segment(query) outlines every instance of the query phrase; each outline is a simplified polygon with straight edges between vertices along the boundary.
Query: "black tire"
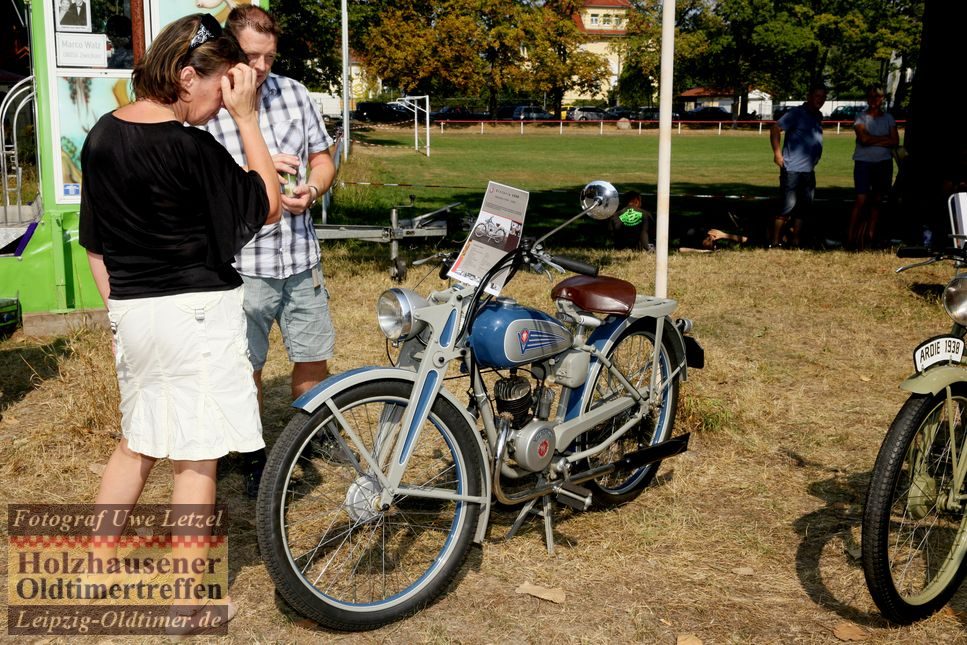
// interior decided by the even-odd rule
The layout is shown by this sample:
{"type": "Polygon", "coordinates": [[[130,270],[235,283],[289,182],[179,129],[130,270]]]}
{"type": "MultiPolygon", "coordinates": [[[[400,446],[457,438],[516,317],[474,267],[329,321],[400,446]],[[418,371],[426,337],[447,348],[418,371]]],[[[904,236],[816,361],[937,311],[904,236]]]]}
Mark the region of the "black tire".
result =
{"type": "MultiPolygon", "coordinates": [[[[658,403],[636,428],[632,429],[603,452],[588,459],[588,466],[593,467],[618,461],[626,454],[671,438],[676,415],[679,386],[678,378],[670,379],[672,360],[668,346],[664,342],[658,357],[660,365],[657,388],[661,393],[658,403]]],[[[623,331],[607,354],[610,361],[615,362],[631,383],[640,389],[647,388],[650,382],[654,355],[655,334],[651,327],[642,321],[623,331]]],[[[592,493],[593,502],[600,507],[614,507],[635,499],[653,480],[662,462],[656,462],[637,468],[622,468],[588,483],[587,487],[592,493]]],[[[590,395],[582,412],[592,409],[615,396],[621,396],[624,390],[599,363],[589,374],[590,395]]],[[[585,433],[581,445],[586,448],[601,442],[626,422],[636,410],[632,408],[585,433]]]]}
{"type": "MultiPolygon", "coordinates": [[[[405,617],[425,607],[445,589],[466,557],[478,520],[480,504],[398,495],[386,509],[372,506],[382,489],[360,453],[325,404],[312,415],[300,413],[287,426],[271,450],[262,480],[256,508],[260,551],[278,591],[297,612],[328,627],[348,631],[369,630],[405,617]]],[[[477,441],[464,417],[446,400],[438,396],[416,440],[401,485],[432,487],[474,496],[481,495],[481,455],[477,441]]],[[[338,394],[333,400],[342,417],[352,426],[374,461],[378,445],[392,446],[384,437],[396,437],[413,384],[397,380],[364,383],[338,394]]]]}
{"type": "Polygon", "coordinates": [[[967,405],[967,384],[958,383],[951,386],[951,399],[944,390],[936,395],[913,395],[904,404],[885,437],[874,466],[864,512],[862,530],[862,559],[865,577],[871,596],[885,618],[899,624],[908,624],[926,617],[941,608],[957,590],[965,574],[964,557],[967,547],[963,499],[951,504],[949,497],[953,484],[953,460],[951,456],[951,435],[959,459],[963,459],[967,405]],[[951,433],[947,413],[952,412],[956,423],[951,433]]]}

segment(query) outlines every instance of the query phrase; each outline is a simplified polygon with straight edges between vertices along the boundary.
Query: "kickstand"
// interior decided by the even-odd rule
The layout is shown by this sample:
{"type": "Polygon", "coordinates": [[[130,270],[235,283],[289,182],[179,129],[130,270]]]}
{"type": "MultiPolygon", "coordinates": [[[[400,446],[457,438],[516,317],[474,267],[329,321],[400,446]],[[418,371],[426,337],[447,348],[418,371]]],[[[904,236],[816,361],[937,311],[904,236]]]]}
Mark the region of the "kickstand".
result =
{"type": "Polygon", "coordinates": [[[515,535],[529,515],[533,515],[542,516],[544,520],[545,538],[547,550],[549,555],[554,555],[554,543],[552,523],[553,511],[553,501],[550,495],[545,495],[542,497],[532,499],[524,505],[504,539],[508,540],[515,535]],[[539,499],[542,501],[542,510],[535,510],[534,507],[539,499]]]}

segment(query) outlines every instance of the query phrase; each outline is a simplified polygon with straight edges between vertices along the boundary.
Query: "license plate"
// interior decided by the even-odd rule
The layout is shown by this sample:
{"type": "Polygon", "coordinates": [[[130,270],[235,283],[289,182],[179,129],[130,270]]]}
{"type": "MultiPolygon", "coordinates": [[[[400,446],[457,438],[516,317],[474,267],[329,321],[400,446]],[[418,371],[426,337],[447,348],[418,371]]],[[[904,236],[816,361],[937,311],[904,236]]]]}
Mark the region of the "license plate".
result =
{"type": "Polygon", "coordinates": [[[959,338],[944,336],[940,336],[928,340],[921,344],[914,352],[915,369],[920,374],[930,367],[939,363],[960,363],[963,357],[965,344],[963,340],[959,338]]]}

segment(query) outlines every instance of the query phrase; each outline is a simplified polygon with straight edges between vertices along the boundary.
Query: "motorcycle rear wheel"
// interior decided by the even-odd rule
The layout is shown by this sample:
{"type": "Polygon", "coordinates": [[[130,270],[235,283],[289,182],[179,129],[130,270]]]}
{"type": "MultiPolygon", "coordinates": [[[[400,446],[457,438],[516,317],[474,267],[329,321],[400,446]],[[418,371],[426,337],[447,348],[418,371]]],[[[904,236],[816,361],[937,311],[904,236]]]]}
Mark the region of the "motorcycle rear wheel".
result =
{"type": "MultiPolygon", "coordinates": [[[[443,591],[459,569],[469,549],[481,506],[471,502],[398,495],[386,509],[376,503],[383,488],[334,414],[324,405],[312,414],[299,413],[290,422],[273,447],[263,475],[256,509],[260,550],[269,573],[282,597],[299,613],[330,628],[349,631],[368,630],[403,618],[426,606],[443,591]]],[[[456,408],[439,396],[416,440],[401,485],[480,496],[482,457],[472,429],[456,408]]],[[[352,427],[376,463],[390,462],[387,450],[384,462],[377,457],[380,446],[394,446],[413,385],[408,381],[367,382],[339,393],[333,400],[343,420],[352,427]]]]}
{"type": "MultiPolygon", "coordinates": [[[[618,461],[629,453],[666,440],[671,437],[677,409],[679,385],[677,379],[671,379],[671,360],[667,347],[663,345],[659,353],[659,366],[656,384],[657,391],[661,392],[657,404],[636,427],[631,429],[604,451],[588,459],[588,466],[594,467],[618,461]]],[[[655,333],[640,324],[623,331],[608,353],[608,359],[615,363],[632,385],[641,390],[649,387],[654,361],[655,333]]],[[[614,507],[635,499],[653,480],[662,462],[656,462],[639,467],[622,467],[587,484],[595,504],[601,507],[614,507]]],[[[615,397],[625,395],[625,390],[602,365],[597,371],[589,376],[590,397],[583,413],[615,397]]],[[[634,407],[603,423],[584,435],[584,448],[601,442],[627,421],[635,411],[634,407]]]]}
{"type": "MultiPolygon", "coordinates": [[[[863,516],[862,557],[865,577],[871,596],[885,618],[899,624],[908,624],[927,617],[942,607],[956,591],[967,572],[964,561],[967,550],[967,525],[963,500],[950,500],[954,482],[954,450],[958,460],[964,460],[967,414],[967,383],[952,384],[949,400],[945,390],[935,395],[913,394],[901,409],[885,437],[874,466],[863,516]]],[[[965,492],[953,491],[955,497],[965,492]]]]}

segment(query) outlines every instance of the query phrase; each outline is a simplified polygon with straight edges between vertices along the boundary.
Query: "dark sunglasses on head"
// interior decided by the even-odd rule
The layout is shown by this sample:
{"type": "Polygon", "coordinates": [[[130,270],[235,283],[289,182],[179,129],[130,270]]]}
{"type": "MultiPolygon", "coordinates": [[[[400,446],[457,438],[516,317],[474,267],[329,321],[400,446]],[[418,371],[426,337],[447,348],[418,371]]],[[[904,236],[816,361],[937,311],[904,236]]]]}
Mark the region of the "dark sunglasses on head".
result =
{"type": "Polygon", "coordinates": [[[188,49],[188,54],[204,44],[218,38],[222,35],[222,28],[216,19],[210,14],[203,14],[197,30],[190,42],[188,49]]]}

